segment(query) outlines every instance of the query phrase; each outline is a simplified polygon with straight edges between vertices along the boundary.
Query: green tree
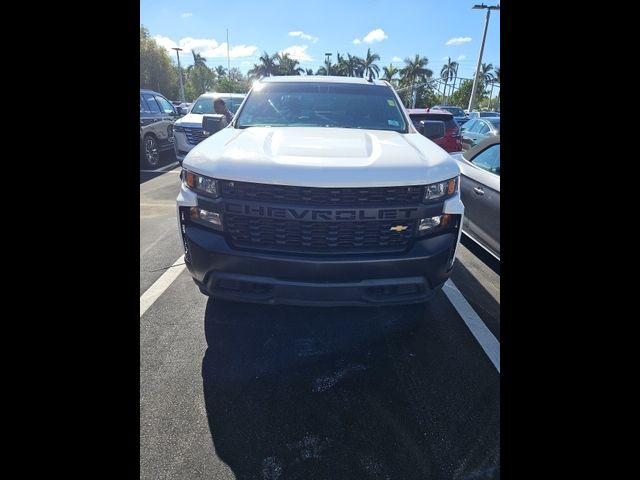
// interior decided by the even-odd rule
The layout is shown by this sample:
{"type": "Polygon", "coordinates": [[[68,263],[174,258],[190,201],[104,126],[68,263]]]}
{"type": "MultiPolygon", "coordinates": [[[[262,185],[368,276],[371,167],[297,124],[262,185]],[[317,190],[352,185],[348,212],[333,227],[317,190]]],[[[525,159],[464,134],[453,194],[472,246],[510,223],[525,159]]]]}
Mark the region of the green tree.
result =
{"type": "Polygon", "coordinates": [[[363,64],[364,60],[358,56],[347,54],[347,76],[353,77],[358,76],[363,76],[359,73],[363,70],[363,64]]]}
{"type": "Polygon", "coordinates": [[[242,74],[239,69],[234,67],[223,77],[219,77],[216,87],[216,91],[227,93],[248,93],[250,86],[250,79],[242,74]]]}
{"type": "Polygon", "coordinates": [[[193,62],[194,63],[187,68],[187,83],[191,84],[190,92],[194,93],[196,97],[208,91],[212,90],[215,83],[215,74],[206,64],[206,59],[199,53],[192,49],[193,62]]]}
{"type": "Polygon", "coordinates": [[[141,25],[140,28],[140,88],[148,88],[159,92],[171,99],[175,99],[179,97],[178,75],[176,66],[173,63],[168,53],[165,49],[158,45],[156,41],[150,38],[148,29],[141,25]]]}
{"type": "Polygon", "coordinates": [[[227,74],[227,69],[221,65],[217,65],[219,66],[215,67],[215,72],[218,78],[223,77],[227,74]]]}
{"type": "Polygon", "coordinates": [[[381,79],[390,82],[391,84],[393,80],[395,75],[398,74],[399,71],[400,70],[391,64],[390,63],[389,67],[383,67],[383,73],[384,73],[381,79]]]}
{"type": "Polygon", "coordinates": [[[308,67],[305,71],[305,75],[314,75],[313,69],[309,68],[308,67]]]}
{"type": "Polygon", "coordinates": [[[442,99],[442,103],[446,105],[446,94],[447,86],[448,82],[454,79],[457,71],[458,65],[457,61],[452,61],[450,57],[449,57],[447,62],[442,67],[440,74],[440,76],[445,83],[444,88],[442,99]]]}
{"type": "Polygon", "coordinates": [[[400,72],[401,77],[400,84],[403,87],[410,87],[411,93],[415,92],[416,98],[420,95],[420,91],[416,91],[416,83],[424,83],[433,76],[433,71],[427,68],[428,58],[420,55],[416,54],[414,58],[415,59],[407,58],[404,61],[406,65],[400,72]]]}
{"type": "Polygon", "coordinates": [[[379,54],[370,52],[370,48],[368,48],[367,53],[365,57],[362,62],[362,76],[367,75],[370,80],[377,77],[379,73],[379,67],[374,63],[380,60],[379,54]]]}
{"type": "Polygon", "coordinates": [[[252,78],[258,79],[278,74],[278,66],[276,61],[277,57],[277,54],[270,55],[265,51],[259,59],[260,63],[258,64],[254,64],[254,67],[248,71],[248,75],[252,78]]]}
{"type": "Polygon", "coordinates": [[[463,108],[467,107],[469,103],[471,95],[471,91],[473,86],[473,80],[463,80],[460,85],[458,89],[450,96],[449,101],[450,104],[459,106],[463,108]]]}
{"type": "Polygon", "coordinates": [[[291,58],[288,53],[284,54],[276,54],[277,69],[277,73],[273,75],[299,75],[305,70],[299,66],[299,61],[291,58]]]}

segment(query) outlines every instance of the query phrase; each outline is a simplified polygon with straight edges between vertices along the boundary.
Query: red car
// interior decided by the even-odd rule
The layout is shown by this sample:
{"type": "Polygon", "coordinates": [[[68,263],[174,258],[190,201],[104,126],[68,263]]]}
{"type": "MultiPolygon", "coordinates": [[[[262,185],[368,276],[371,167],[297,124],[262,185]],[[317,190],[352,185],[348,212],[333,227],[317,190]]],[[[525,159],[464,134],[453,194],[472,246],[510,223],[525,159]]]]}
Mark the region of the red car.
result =
{"type": "Polygon", "coordinates": [[[444,110],[430,109],[407,109],[410,118],[416,126],[421,120],[437,120],[445,122],[445,136],[432,140],[447,152],[459,152],[463,150],[461,140],[460,129],[454,118],[453,114],[444,110]]]}

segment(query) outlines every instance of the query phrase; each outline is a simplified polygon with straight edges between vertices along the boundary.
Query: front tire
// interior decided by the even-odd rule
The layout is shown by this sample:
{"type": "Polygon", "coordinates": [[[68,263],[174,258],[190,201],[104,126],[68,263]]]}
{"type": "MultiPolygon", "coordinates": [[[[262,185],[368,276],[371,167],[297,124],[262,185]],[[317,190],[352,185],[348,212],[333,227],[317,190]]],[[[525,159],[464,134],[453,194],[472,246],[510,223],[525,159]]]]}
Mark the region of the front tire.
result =
{"type": "Polygon", "coordinates": [[[160,162],[160,153],[157,140],[154,136],[150,134],[144,137],[142,145],[142,158],[144,166],[150,169],[155,169],[160,162]]]}

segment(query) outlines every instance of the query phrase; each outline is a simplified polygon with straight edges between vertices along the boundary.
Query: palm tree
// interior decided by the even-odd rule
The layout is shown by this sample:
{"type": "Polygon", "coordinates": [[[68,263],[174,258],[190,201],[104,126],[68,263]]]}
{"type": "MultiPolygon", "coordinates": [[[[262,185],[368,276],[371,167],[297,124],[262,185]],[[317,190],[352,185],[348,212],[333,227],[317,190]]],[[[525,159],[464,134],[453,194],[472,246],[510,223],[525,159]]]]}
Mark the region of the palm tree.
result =
{"type": "Polygon", "coordinates": [[[211,75],[211,70],[207,67],[205,58],[201,54],[196,52],[193,48],[191,51],[192,52],[194,63],[187,68],[187,74],[193,74],[194,79],[198,83],[202,93],[206,92],[208,89],[208,79],[211,75]]]}
{"type": "Polygon", "coordinates": [[[353,55],[347,54],[348,76],[352,77],[353,76],[362,76],[359,73],[362,67],[363,61],[360,57],[353,55]]]}
{"type": "Polygon", "coordinates": [[[335,70],[336,75],[343,76],[349,76],[349,66],[347,61],[338,51],[336,56],[337,60],[335,70]]]}
{"type": "Polygon", "coordinates": [[[485,91],[484,90],[485,85],[493,81],[494,77],[493,73],[490,72],[493,70],[493,64],[488,64],[482,63],[479,73],[479,82],[481,83],[482,89],[481,91],[485,91]]]}
{"type": "Polygon", "coordinates": [[[406,85],[411,85],[412,99],[412,108],[415,108],[416,95],[415,94],[415,84],[418,82],[424,82],[433,75],[433,71],[427,68],[428,61],[428,57],[422,57],[418,54],[416,54],[414,59],[406,58],[404,61],[406,65],[403,69],[400,70],[401,82],[406,85]]]}
{"type": "Polygon", "coordinates": [[[380,56],[376,53],[372,54],[371,55],[370,48],[368,48],[366,56],[362,62],[363,72],[363,77],[366,72],[370,81],[373,77],[377,78],[379,71],[379,67],[373,62],[380,60],[380,56]]]}
{"type": "Polygon", "coordinates": [[[197,68],[198,67],[206,67],[206,60],[200,53],[196,53],[195,50],[191,50],[193,57],[194,61],[193,66],[197,68]]]}
{"type": "Polygon", "coordinates": [[[391,83],[393,79],[393,78],[399,71],[400,70],[391,64],[390,63],[389,67],[383,67],[383,69],[384,75],[380,79],[385,80],[391,83]]]}
{"type": "Polygon", "coordinates": [[[309,68],[308,68],[305,70],[305,74],[308,75],[314,75],[313,69],[309,68]]]}
{"type": "Polygon", "coordinates": [[[305,70],[299,66],[299,61],[291,58],[287,52],[283,54],[276,54],[277,68],[277,72],[273,75],[299,75],[305,70]]]}
{"type": "Polygon", "coordinates": [[[228,70],[221,65],[220,65],[215,68],[215,73],[216,73],[218,77],[222,77],[226,75],[228,70]]]}
{"type": "Polygon", "coordinates": [[[441,69],[440,76],[445,82],[442,102],[446,105],[446,91],[448,82],[454,78],[458,65],[457,61],[451,61],[451,58],[449,56],[447,63],[444,64],[441,69]]]}
{"type": "Polygon", "coordinates": [[[278,70],[278,66],[276,63],[277,54],[270,55],[265,51],[259,59],[260,63],[258,64],[254,64],[254,67],[246,73],[253,78],[260,78],[277,74],[278,70]]]}

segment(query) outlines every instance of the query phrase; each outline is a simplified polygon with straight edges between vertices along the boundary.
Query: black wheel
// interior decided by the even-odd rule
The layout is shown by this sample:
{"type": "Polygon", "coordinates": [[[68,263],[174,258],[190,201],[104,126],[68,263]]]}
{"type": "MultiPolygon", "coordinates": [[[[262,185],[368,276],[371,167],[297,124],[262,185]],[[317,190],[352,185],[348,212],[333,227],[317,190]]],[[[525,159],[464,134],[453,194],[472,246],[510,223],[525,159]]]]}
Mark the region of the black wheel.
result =
{"type": "Polygon", "coordinates": [[[157,140],[154,136],[149,134],[144,137],[142,147],[142,159],[145,166],[152,169],[157,167],[160,161],[160,153],[157,140]]]}

